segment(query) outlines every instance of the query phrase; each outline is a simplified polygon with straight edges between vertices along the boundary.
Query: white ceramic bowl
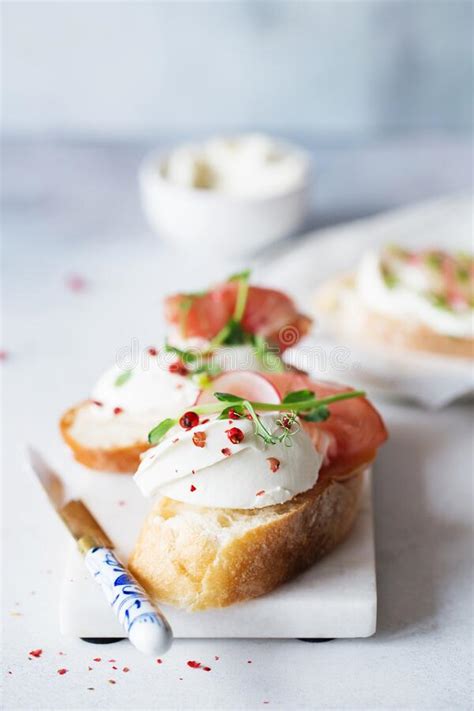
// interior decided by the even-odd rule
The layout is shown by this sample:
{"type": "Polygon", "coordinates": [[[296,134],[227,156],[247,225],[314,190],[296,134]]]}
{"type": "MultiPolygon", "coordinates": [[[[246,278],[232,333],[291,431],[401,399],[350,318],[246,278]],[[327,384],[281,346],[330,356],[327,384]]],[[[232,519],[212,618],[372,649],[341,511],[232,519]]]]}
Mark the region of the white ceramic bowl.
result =
{"type": "Polygon", "coordinates": [[[167,157],[164,153],[155,152],[146,157],[141,165],[139,177],[143,207],[151,227],[164,240],[170,242],[179,250],[198,246],[209,252],[216,250],[223,256],[236,256],[255,251],[294,232],[303,223],[308,212],[310,193],[310,159],[307,153],[290,144],[284,143],[285,147],[300,156],[305,163],[304,177],[300,185],[294,189],[264,197],[235,197],[218,191],[184,187],[174,184],[163,177],[162,169],[167,157]]]}

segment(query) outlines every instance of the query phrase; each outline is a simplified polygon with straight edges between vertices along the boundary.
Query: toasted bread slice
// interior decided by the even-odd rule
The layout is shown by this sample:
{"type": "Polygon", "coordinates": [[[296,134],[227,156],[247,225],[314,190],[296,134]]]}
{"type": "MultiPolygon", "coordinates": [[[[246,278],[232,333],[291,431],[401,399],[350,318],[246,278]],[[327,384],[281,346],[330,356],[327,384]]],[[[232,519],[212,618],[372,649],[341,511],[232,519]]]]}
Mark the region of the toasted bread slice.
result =
{"type": "Polygon", "coordinates": [[[79,418],[87,415],[87,410],[90,406],[90,402],[86,401],[69,409],[62,417],[60,421],[60,430],[64,440],[71,449],[76,460],[89,468],[101,471],[134,474],[140,462],[140,455],[151,446],[146,440],[140,441],[140,438],[129,444],[118,446],[98,446],[81,438],[80,432],[76,431],[76,426],[79,418]]]}
{"type": "Polygon", "coordinates": [[[265,594],[310,566],[339,543],[349,531],[356,517],[364,475],[365,466],[355,471],[351,477],[341,481],[322,479],[310,490],[283,504],[257,509],[241,510],[197,507],[166,498],[159,499],[146,519],[129,562],[130,569],[154,599],[193,611],[226,606],[265,594]]]}
{"type": "Polygon", "coordinates": [[[315,307],[316,313],[324,323],[326,319],[329,330],[343,337],[351,337],[362,342],[371,342],[375,345],[390,346],[407,351],[423,351],[443,356],[474,358],[474,339],[453,337],[437,333],[424,325],[406,320],[400,320],[368,310],[351,292],[354,287],[354,277],[349,274],[334,279],[323,285],[316,294],[315,307]]]}

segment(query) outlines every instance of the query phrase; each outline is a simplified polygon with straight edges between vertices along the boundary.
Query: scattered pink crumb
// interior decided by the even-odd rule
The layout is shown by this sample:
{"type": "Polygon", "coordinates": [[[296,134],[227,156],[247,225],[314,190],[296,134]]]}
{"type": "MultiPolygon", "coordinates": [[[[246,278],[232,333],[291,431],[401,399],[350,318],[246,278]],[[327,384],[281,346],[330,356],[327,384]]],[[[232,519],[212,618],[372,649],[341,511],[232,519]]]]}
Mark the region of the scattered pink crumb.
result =
{"type": "Polygon", "coordinates": [[[3,362],[9,359],[9,355],[8,351],[4,350],[0,350],[0,362],[3,362]]]}
{"type": "Polygon", "coordinates": [[[81,276],[77,274],[71,274],[67,276],[65,281],[67,288],[74,292],[81,292],[85,290],[86,286],[86,280],[81,276]]]}
{"type": "Polygon", "coordinates": [[[188,661],[187,660],[187,665],[192,668],[195,669],[203,669],[201,670],[208,672],[212,669],[208,666],[203,666],[200,662],[192,660],[188,661]]]}
{"type": "Polygon", "coordinates": [[[216,656],[214,657],[217,662],[220,658],[219,656],[218,656],[216,656]]]}
{"type": "Polygon", "coordinates": [[[108,662],[111,663],[115,663],[116,661],[116,659],[109,659],[108,662]]]}
{"type": "Polygon", "coordinates": [[[112,679],[110,679],[108,680],[110,684],[116,684],[116,681],[112,679]]]}
{"type": "Polygon", "coordinates": [[[58,654],[62,656],[65,656],[65,653],[63,651],[59,651],[58,654]]]}
{"type": "Polygon", "coordinates": [[[118,502],[118,506],[122,507],[126,505],[126,502],[123,500],[119,500],[118,502]]]}
{"type": "Polygon", "coordinates": [[[160,658],[157,658],[156,662],[159,664],[162,664],[163,662],[164,661],[160,658]]]}
{"type": "Polygon", "coordinates": [[[63,675],[67,673],[68,671],[67,669],[63,668],[59,669],[58,668],[57,672],[59,675],[63,675]]]}
{"type": "Polygon", "coordinates": [[[125,673],[130,671],[131,670],[127,667],[125,667],[121,670],[124,672],[125,672],[125,673]]]}
{"type": "Polygon", "coordinates": [[[118,669],[118,667],[114,665],[113,664],[111,668],[113,669],[116,670],[118,669]]]}
{"type": "Polygon", "coordinates": [[[102,661],[101,660],[101,658],[99,657],[97,657],[93,659],[93,661],[98,662],[102,661]]]}
{"type": "Polygon", "coordinates": [[[37,658],[41,657],[43,650],[41,649],[37,649],[29,652],[29,656],[30,655],[33,657],[37,658]]]}
{"type": "Polygon", "coordinates": [[[90,671],[93,670],[93,667],[88,666],[88,670],[90,671]]]}

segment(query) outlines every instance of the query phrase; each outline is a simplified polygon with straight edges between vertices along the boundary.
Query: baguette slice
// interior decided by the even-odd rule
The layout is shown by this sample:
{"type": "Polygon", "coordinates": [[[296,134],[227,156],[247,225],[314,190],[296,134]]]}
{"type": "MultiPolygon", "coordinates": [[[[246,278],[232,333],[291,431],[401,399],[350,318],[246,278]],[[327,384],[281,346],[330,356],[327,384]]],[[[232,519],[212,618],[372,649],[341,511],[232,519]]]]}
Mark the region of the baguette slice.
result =
{"type": "Polygon", "coordinates": [[[370,342],[375,345],[390,346],[407,351],[422,351],[443,356],[474,358],[474,339],[453,337],[437,333],[426,326],[407,320],[400,320],[368,310],[358,299],[354,291],[354,275],[347,274],[329,281],[320,288],[316,294],[315,307],[316,312],[323,320],[327,320],[327,325],[331,331],[342,337],[352,337],[362,342],[370,342]]]}
{"type": "Polygon", "coordinates": [[[136,470],[140,462],[140,455],[151,446],[147,441],[138,441],[125,446],[113,447],[93,447],[81,441],[73,434],[75,421],[81,412],[83,413],[85,408],[90,406],[87,401],[75,406],[64,413],[59,424],[62,436],[67,445],[71,448],[74,458],[83,465],[99,471],[133,474],[136,470]]]}
{"type": "Polygon", "coordinates": [[[164,498],[158,500],[146,519],[129,562],[130,569],[153,599],[192,611],[223,607],[265,594],[310,566],[339,543],[349,531],[356,517],[366,464],[349,478],[339,481],[327,478],[317,482],[311,490],[298,495],[284,504],[249,510],[218,509],[199,507],[164,498]]]}

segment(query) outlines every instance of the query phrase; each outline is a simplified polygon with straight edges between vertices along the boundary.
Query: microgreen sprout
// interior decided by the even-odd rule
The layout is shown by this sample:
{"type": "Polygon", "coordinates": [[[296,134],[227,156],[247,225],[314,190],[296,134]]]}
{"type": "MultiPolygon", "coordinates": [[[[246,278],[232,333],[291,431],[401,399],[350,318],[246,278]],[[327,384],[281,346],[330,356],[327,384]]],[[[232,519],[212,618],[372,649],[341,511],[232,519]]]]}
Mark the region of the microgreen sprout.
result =
{"type": "MultiPolygon", "coordinates": [[[[318,422],[326,420],[330,415],[329,405],[336,402],[364,396],[364,391],[352,391],[342,392],[323,398],[319,399],[313,391],[307,390],[302,390],[289,393],[280,403],[269,403],[247,400],[243,397],[228,393],[214,392],[215,402],[207,403],[194,407],[193,412],[206,415],[216,414],[219,419],[226,419],[232,409],[232,414],[241,417],[250,417],[254,422],[256,435],[260,437],[268,444],[284,443],[289,446],[291,436],[296,433],[295,425],[298,417],[308,422],[318,422]],[[263,422],[260,416],[262,412],[282,413],[277,423],[279,429],[275,432],[270,432],[263,422]]],[[[149,434],[149,443],[158,444],[165,436],[170,429],[179,422],[179,417],[176,419],[168,418],[159,423],[149,434]]]]}
{"type": "Polygon", "coordinates": [[[230,319],[211,341],[207,350],[211,351],[215,348],[222,345],[240,345],[248,342],[248,336],[242,327],[241,322],[244,314],[247,301],[249,288],[250,270],[246,270],[238,274],[231,276],[228,281],[237,283],[237,293],[234,311],[230,319]]]}
{"type": "Polygon", "coordinates": [[[131,377],[134,371],[130,370],[126,370],[119,374],[116,379],[114,383],[115,387],[119,387],[125,384],[131,377]]]}

